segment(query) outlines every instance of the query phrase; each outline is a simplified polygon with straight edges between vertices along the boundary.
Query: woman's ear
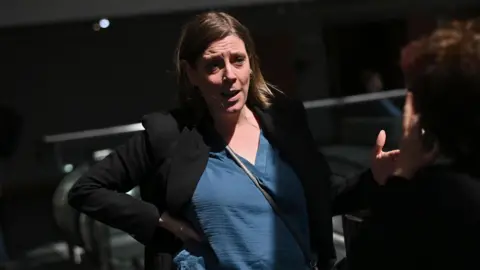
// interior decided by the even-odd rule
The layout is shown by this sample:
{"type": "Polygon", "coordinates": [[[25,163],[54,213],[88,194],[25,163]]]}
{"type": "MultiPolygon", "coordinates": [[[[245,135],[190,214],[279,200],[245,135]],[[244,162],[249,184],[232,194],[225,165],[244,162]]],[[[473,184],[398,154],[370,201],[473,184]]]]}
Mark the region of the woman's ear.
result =
{"type": "Polygon", "coordinates": [[[196,68],[189,64],[187,61],[183,60],[182,59],[181,66],[182,64],[182,69],[185,70],[186,74],[190,84],[194,87],[198,86],[198,74],[196,68]]]}

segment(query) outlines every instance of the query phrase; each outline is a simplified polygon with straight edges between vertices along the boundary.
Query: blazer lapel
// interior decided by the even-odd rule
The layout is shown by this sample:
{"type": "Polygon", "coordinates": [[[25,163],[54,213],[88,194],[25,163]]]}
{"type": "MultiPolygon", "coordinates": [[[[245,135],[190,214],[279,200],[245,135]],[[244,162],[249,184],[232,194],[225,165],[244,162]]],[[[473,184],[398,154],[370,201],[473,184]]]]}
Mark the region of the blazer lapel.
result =
{"type": "Polygon", "coordinates": [[[166,195],[167,207],[172,214],[178,215],[185,205],[190,202],[199,180],[205,169],[208,159],[209,148],[204,142],[203,138],[196,128],[191,129],[185,128],[181,133],[178,143],[175,149],[175,153],[172,158],[170,168],[167,179],[171,179],[166,186],[166,195]]]}
{"type": "MultiPolygon", "coordinates": [[[[312,204],[318,204],[320,203],[328,208],[330,197],[329,183],[330,171],[327,163],[319,153],[308,130],[308,126],[304,126],[298,123],[304,123],[307,125],[305,120],[299,119],[299,117],[304,117],[304,115],[298,113],[293,109],[283,107],[277,110],[273,109],[262,110],[256,107],[254,111],[258,118],[266,136],[272,144],[278,149],[281,156],[294,170],[302,183],[308,201],[312,204]]],[[[324,212],[329,212],[324,208],[324,212]]]]}
{"type": "Polygon", "coordinates": [[[288,118],[292,115],[288,115],[288,112],[273,109],[269,109],[263,110],[257,107],[254,107],[253,110],[257,117],[263,130],[265,135],[269,140],[280,152],[284,154],[286,158],[294,156],[296,141],[296,129],[291,123],[293,122],[288,118]]]}

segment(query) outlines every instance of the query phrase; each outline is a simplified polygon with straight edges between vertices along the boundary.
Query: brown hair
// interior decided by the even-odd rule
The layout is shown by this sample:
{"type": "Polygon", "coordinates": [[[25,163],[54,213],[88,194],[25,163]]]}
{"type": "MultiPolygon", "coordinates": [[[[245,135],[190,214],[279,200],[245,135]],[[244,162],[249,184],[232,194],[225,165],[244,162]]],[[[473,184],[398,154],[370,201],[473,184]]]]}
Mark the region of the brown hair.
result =
{"type": "Polygon", "coordinates": [[[237,36],[244,42],[249,59],[252,73],[249,95],[247,101],[250,104],[259,106],[265,108],[269,106],[274,87],[266,82],[260,69],[258,57],[257,57],[253,40],[248,29],[232,16],[222,12],[206,12],[196,16],[184,25],[177,47],[174,60],[176,67],[178,83],[180,87],[179,99],[182,106],[193,107],[202,110],[206,108],[203,99],[190,83],[181,61],[185,61],[194,67],[196,61],[211,43],[231,35],[237,36]]]}
{"type": "Polygon", "coordinates": [[[401,66],[405,75],[407,87],[414,95],[414,105],[421,118],[421,123],[426,131],[431,133],[436,138],[442,153],[451,158],[456,159],[472,158],[480,148],[480,31],[478,21],[471,20],[460,22],[456,21],[446,26],[438,28],[430,35],[413,42],[406,46],[402,52],[401,66]]]}

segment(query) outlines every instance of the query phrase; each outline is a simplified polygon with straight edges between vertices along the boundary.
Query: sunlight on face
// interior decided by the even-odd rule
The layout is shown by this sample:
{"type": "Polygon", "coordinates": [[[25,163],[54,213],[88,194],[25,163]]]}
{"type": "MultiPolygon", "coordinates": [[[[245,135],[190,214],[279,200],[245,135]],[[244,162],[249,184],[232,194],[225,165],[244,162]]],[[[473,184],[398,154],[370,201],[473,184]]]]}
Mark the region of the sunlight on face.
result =
{"type": "Polygon", "coordinates": [[[213,42],[204,52],[201,57],[197,60],[195,68],[190,68],[188,73],[191,82],[198,87],[209,108],[212,113],[235,113],[241,111],[245,104],[247,99],[250,81],[251,70],[248,55],[243,41],[236,36],[231,35],[220,40],[213,42]]]}

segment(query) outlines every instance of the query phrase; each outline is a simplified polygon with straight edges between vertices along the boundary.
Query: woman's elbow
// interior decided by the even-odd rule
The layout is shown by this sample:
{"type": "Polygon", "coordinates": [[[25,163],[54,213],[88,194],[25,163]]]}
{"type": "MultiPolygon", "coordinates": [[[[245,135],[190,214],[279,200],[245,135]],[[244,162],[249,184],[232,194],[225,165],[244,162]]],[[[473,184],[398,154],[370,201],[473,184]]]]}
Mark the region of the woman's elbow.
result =
{"type": "Polygon", "coordinates": [[[90,186],[84,184],[86,181],[86,179],[80,178],[72,187],[68,192],[67,200],[68,198],[68,204],[75,209],[79,211],[81,211],[82,207],[85,203],[91,193],[95,192],[95,188],[89,187],[90,186]]]}

